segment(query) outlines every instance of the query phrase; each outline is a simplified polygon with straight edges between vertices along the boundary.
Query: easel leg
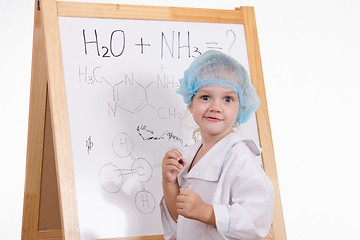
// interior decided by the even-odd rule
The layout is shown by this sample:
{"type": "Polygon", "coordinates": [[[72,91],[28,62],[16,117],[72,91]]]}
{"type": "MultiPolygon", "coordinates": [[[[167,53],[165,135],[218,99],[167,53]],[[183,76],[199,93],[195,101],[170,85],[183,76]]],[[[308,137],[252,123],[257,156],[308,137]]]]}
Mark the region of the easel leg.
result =
{"type": "Polygon", "coordinates": [[[30,240],[38,238],[38,231],[45,228],[56,229],[61,229],[61,224],[59,215],[58,198],[55,167],[52,138],[51,126],[50,115],[46,116],[49,111],[46,107],[47,103],[47,80],[46,57],[43,22],[40,12],[35,8],[33,47],[32,71],[31,78],[30,101],[27,147],[26,172],[23,211],[22,236],[22,240],[30,240]],[[55,204],[53,209],[49,216],[54,216],[54,220],[45,224],[47,219],[40,213],[47,209],[42,210],[46,205],[46,201],[40,199],[48,199],[51,194],[55,204]],[[44,182],[53,184],[50,186],[46,185],[42,185],[44,182]],[[50,159],[47,161],[43,163],[43,159],[50,159]],[[43,174],[43,167],[47,173],[43,174]],[[53,189],[54,193],[48,190],[53,189]],[[52,166],[51,159],[53,160],[52,166]]]}
{"type": "Polygon", "coordinates": [[[41,175],[43,152],[43,147],[45,123],[46,91],[46,74],[45,61],[46,55],[44,47],[44,38],[41,14],[35,10],[34,32],[33,39],[33,51],[30,96],[30,107],[29,112],[27,157],[26,162],[25,188],[23,210],[22,237],[23,240],[29,240],[36,239],[38,228],[39,209],[40,197],[41,175]]]}

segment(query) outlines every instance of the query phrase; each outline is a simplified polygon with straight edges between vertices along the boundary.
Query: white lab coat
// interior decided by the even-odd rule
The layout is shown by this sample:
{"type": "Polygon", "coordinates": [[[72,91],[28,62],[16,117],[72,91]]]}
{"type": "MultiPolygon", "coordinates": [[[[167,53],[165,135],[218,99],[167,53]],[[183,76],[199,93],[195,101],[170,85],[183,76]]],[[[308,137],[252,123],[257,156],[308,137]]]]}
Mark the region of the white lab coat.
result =
{"type": "Polygon", "coordinates": [[[200,195],[203,201],[213,205],[216,221],[216,228],[194,220],[179,216],[177,222],[173,221],[166,206],[164,199],[160,202],[161,215],[165,239],[189,240],[230,239],[239,239],[246,240],[261,239],[266,237],[272,222],[274,199],[273,186],[255,157],[261,153],[259,149],[253,141],[245,139],[235,133],[230,133],[212,147],[189,172],[190,164],[202,143],[198,141],[187,149],[183,156],[186,161],[186,164],[178,176],[179,187],[188,187],[200,195]]]}

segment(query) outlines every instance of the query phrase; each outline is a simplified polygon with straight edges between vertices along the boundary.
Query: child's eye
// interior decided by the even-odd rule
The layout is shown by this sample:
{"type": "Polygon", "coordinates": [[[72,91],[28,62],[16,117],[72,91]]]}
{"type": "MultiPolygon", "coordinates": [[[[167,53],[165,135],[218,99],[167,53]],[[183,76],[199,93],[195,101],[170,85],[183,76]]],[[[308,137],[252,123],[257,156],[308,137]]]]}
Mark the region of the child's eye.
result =
{"type": "Polygon", "coordinates": [[[203,96],[201,96],[200,99],[206,101],[207,101],[211,98],[209,96],[205,95],[203,96]]]}
{"type": "Polygon", "coordinates": [[[225,97],[224,100],[226,102],[232,102],[234,100],[230,97],[225,97]]]}

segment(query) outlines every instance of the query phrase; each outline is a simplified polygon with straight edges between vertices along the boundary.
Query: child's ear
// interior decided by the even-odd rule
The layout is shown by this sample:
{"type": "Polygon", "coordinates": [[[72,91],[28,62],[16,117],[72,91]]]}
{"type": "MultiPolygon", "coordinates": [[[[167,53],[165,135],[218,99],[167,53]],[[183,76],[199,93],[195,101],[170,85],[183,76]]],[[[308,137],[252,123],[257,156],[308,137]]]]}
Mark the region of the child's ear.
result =
{"type": "Polygon", "coordinates": [[[192,105],[192,103],[188,108],[188,109],[192,115],[192,107],[193,109],[192,105]]]}

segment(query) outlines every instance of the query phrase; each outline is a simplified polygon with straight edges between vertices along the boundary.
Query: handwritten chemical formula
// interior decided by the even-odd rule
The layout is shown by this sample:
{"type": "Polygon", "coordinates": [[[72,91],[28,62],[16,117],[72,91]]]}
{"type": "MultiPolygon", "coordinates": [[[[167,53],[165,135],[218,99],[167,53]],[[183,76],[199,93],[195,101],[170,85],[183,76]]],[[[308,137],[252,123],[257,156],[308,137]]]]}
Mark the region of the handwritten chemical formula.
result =
{"type": "Polygon", "coordinates": [[[173,107],[154,106],[150,101],[148,95],[149,89],[154,88],[178,89],[179,85],[178,81],[175,81],[174,76],[169,76],[165,74],[156,76],[156,82],[152,81],[145,86],[135,80],[134,79],[134,73],[124,75],[122,80],[110,81],[102,74],[102,66],[97,66],[91,69],[87,66],[82,67],[80,65],[78,74],[80,82],[87,84],[104,84],[108,86],[112,96],[112,101],[107,103],[108,111],[108,116],[112,116],[115,117],[118,113],[118,108],[132,114],[135,114],[141,111],[142,109],[147,108],[153,109],[158,118],[163,120],[180,119],[183,117],[181,111],[173,107]],[[136,99],[132,98],[136,95],[136,99]]]}
{"type": "MultiPolygon", "coordinates": [[[[195,58],[200,55],[205,51],[210,49],[221,50],[226,47],[229,54],[232,47],[236,40],[236,35],[234,31],[228,28],[225,32],[225,43],[214,41],[207,41],[203,42],[198,45],[192,43],[192,39],[190,36],[190,31],[186,31],[182,32],[178,31],[171,31],[168,33],[161,32],[157,34],[160,45],[158,50],[160,53],[160,58],[163,59],[167,57],[176,58],[188,58],[192,57],[195,58]]],[[[98,37],[99,31],[98,29],[90,30],[83,29],[82,31],[84,47],[83,47],[85,55],[94,55],[105,58],[116,57],[114,58],[121,57],[127,49],[127,44],[128,44],[138,47],[138,53],[142,54],[146,54],[146,49],[157,45],[151,42],[145,42],[145,37],[141,36],[137,41],[128,43],[125,31],[117,29],[112,31],[109,34],[107,41],[101,42],[98,37]]],[[[217,33],[212,36],[217,39],[217,33]]]]}

